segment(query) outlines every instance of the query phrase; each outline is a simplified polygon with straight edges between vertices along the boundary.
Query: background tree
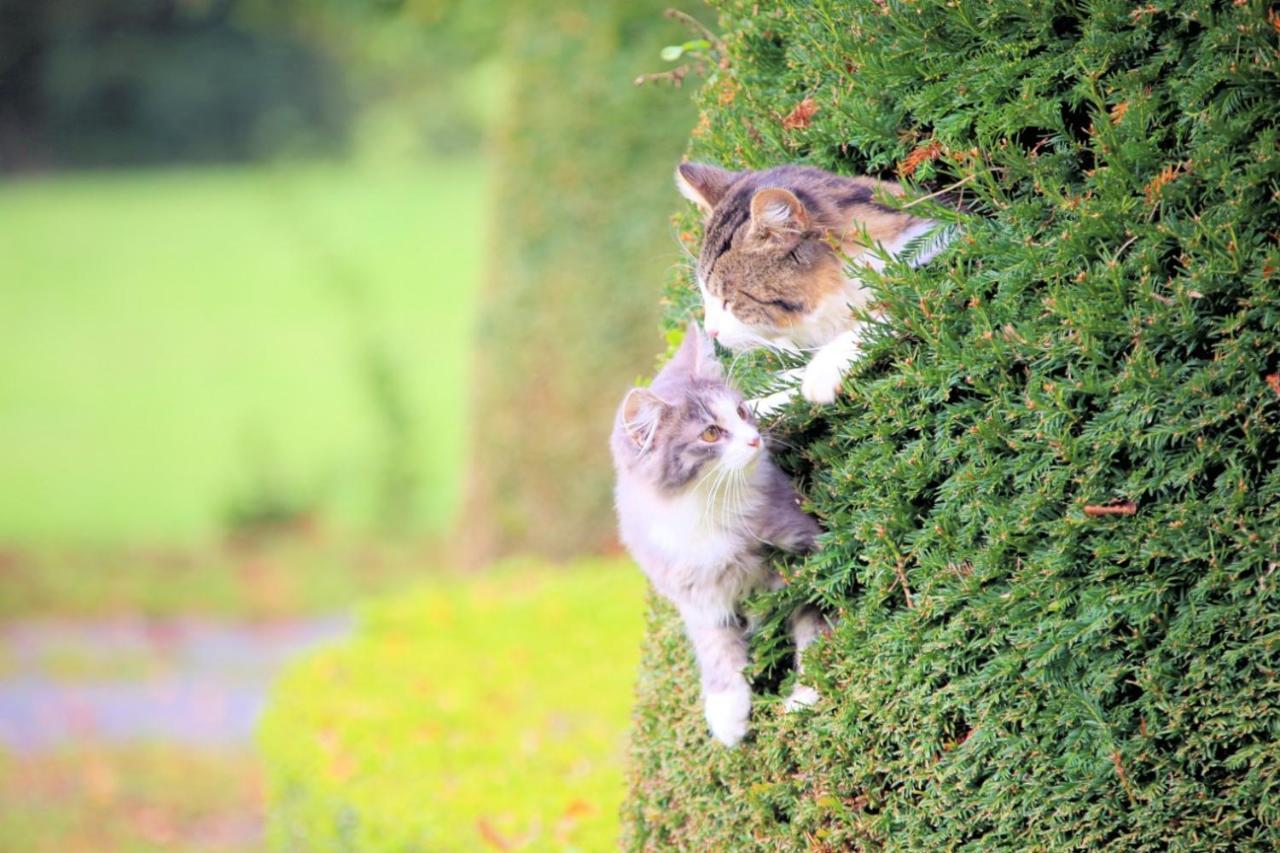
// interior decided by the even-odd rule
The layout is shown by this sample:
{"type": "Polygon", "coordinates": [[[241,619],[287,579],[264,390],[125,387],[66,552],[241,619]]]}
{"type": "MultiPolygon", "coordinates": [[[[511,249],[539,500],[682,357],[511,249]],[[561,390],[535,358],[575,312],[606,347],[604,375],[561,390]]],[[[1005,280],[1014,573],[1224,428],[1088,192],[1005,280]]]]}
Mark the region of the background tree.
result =
{"type": "Polygon", "coordinates": [[[479,331],[471,505],[467,515],[466,544],[474,558],[521,550],[560,557],[609,547],[616,541],[607,440],[614,408],[630,382],[646,370],[663,343],[656,331],[660,285],[681,257],[665,215],[672,197],[671,172],[694,116],[684,97],[660,86],[632,87],[630,81],[658,65],[661,46],[685,35],[679,26],[662,21],[662,3],[591,3],[575,9],[538,1],[512,7],[503,50],[512,63],[510,102],[498,138],[499,170],[491,267],[479,331]]]}

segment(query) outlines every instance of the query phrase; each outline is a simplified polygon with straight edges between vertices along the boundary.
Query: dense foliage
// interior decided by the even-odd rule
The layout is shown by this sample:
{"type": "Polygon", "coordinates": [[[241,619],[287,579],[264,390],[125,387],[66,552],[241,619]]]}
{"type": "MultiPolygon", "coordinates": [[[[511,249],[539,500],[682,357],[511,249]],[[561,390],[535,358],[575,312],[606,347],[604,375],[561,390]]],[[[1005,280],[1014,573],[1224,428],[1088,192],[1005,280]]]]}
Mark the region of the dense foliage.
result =
{"type": "MultiPolygon", "coordinates": [[[[812,652],[812,673],[826,698],[809,714],[782,716],[773,695],[783,650],[776,625],[760,638],[756,735],[737,751],[722,750],[704,735],[687,646],[670,611],[655,607],[639,690],[625,841],[632,847],[758,848],[1274,848],[1280,841],[1280,303],[1277,17],[1263,2],[1066,2],[731,1],[724,3],[725,56],[701,92],[702,117],[690,154],[737,168],[801,161],[846,173],[866,172],[918,181],[918,195],[949,186],[965,203],[961,239],[924,270],[891,265],[875,284],[890,317],[833,407],[792,406],[775,430],[793,449],[783,454],[827,531],[820,552],[795,566],[777,604],[820,601],[843,617],[833,635],[812,652]]],[[[668,321],[677,328],[697,303],[691,287],[680,283],[668,321]]],[[[759,355],[742,375],[757,383],[771,359],[759,355]]]]}
{"type": "Polygon", "coordinates": [[[284,155],[340,153],[363,148],[386,148],[390,137],[409,136],[401,145],[416,153],[449,153],[474,150],[486,117],[470,73],[478,60],[492,54],[502,20],[502,0],[382,0],[376,3],[351,3],[344,0],[9,0],[0,0],[0,171],[253,160],[284,155]]]}
{"type": "Polygon", "coordinates": [[[681,257],[670,236],[671,172],[695,115],[687,97],[666,87],[631,85],[640,74],[664,67],[658,53],[664,44],[688,37],[683,28],[662,18],[663,2],[591,2],[576,8],[545,0],[513,6],[502,53],[511,65],[511,92],[496,150],[499,166],[490,278],[482,309],[475,407],[485,418],[475,431],[472,508],[466,537],[478,558],[514,551],[564,556],[602,548],[615,541],[607,435],[614,408],[628,386],[653,363],[661,281],[681,257]]]}
{"type": "Polygon", "coordinates": [[[103,0],[90,4],[59,0],[0,0],[0,164],[0,168],[17,169],[55,165],[103,165],[250,159],[286,145],[306,144],[310,149],[332,150],[344,141],[347,112],[338,68],[296,27],[254,27],[236,12],[245,2],[182,3],[171,0],[103,0]]]}
{"type": "Polygon", "coordinates": [[[623,562],[595,560],[569,568],[527,564],[503,566],[484,576],[442,578],[415,593],[368,605],[354,638],[295,667],[279,685],[261,731],[272,808],[268,836],[275,850],[470,850],[512,847],[605,849],[616,836],[618,807],[624,792],[621,768],[630,691],[641,631],[642,577],[623,562]]]}

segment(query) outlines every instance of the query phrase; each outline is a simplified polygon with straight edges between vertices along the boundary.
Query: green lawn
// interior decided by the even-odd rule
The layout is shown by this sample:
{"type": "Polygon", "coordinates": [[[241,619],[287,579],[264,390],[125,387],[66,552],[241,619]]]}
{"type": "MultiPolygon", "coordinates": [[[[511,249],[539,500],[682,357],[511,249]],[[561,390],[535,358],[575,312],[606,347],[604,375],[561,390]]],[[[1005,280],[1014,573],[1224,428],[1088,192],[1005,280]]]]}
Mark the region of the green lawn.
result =
{"type": "Polygon", "coordinates": [[[262,770],[256,756],[246,750],[204,751],[161,745],[138,745],[123,747],[96,746],[48,754],[22,755],[0,752],[0,848],[55,853],[63,851],[248,850],[260,848],[260,829],[264,816],[262,770]]]}
{"type": "Polygon", "coordinates": [[[212,541],[236,502],[252,513],[280,501],[312,511],[325,527],[366,531],[392,515],[385,506],[400,507],[415,533],[440,528],[456,504],[466,424],[460,416],[475,288],[482,252],[486,174],[478,160],[382,171],[332,166],[145,172],[60,176],[0,184],[0,506],[0,543],[26,548],[212,541]]]}
{"type": "Polygon", "coordinates": [[[628,561],[596,559],[568,567],[509,565],[482,576],[441,575],[420,591],[368,605],[355,637],[297,666],[281,680],[261,730],[270,805],[269,838],[274,848],[304,850],[472,850],[498,848],[605,850],[615,846],[623,784],[623,753],[645,609],[643,576],[628,561]]]}

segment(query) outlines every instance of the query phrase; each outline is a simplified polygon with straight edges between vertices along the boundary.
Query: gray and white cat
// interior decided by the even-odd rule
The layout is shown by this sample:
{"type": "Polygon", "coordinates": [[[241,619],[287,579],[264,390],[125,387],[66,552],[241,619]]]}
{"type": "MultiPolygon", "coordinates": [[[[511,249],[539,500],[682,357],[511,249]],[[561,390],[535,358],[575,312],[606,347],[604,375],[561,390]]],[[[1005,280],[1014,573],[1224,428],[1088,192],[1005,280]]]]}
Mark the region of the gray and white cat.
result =
{"type": "MultiPolygon", "coordinates": [[[[761,435],[741,395],[727,384],[711,343],[696,325],[691,325],[680,348],[647,388],[630,389],[619,408],[610,442],[617,476],[615,495],[621,538],[657,591],[677,607],[695,651],[700,671],[706,718],[713,735],[724,744],[734,746],[747,732],[752,699],[746,677],[748,628],[739,609],[744,597],[757,589],[777,587],[782,581],[768,563],[771,548],[796,552],[811,549],[820,530],[815,520],[803,512],[789,479],[769,458],[761,435]]],[[[799,654],[826,626],[818,610],[806,607],[791,616],[799,663],[799,654]]],[[[819,697],[812,688],[798,685],[784,705],[790,710],[812,704],[819,697]]]]}

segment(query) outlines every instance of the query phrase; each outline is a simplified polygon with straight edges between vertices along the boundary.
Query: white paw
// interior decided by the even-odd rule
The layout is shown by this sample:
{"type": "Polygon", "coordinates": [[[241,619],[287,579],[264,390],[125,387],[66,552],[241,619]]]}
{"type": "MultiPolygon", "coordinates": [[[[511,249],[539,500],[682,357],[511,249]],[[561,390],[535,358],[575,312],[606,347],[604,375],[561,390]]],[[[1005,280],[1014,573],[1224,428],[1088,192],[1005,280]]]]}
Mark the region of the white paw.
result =
{"type": "Polygon", "coordinates": [[[801,384],[801,394],[805,399],[815,403],[824,404],[833,402],[842,385],[842,380],[851,360],[844,353],[822,349],[816,354],[805,369],[801,384]]]}
{"type": "Polygon", "coordinates": [[[705,712],[707,721],[714,737],[726,746],[735,746],[747,734],[751,699],[750,690],[745,688],[707,693],[705,699],[705,712]]]}
{"type": "Polygon", "coordinates": [[[784,711],[788,713],[813,706],[819,700],[820,695],[816,689],[812,687],[798,684],[794,688],[783,704],[784,711]]]}

